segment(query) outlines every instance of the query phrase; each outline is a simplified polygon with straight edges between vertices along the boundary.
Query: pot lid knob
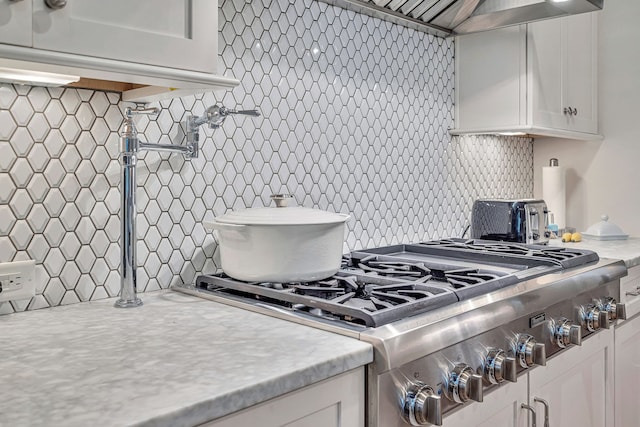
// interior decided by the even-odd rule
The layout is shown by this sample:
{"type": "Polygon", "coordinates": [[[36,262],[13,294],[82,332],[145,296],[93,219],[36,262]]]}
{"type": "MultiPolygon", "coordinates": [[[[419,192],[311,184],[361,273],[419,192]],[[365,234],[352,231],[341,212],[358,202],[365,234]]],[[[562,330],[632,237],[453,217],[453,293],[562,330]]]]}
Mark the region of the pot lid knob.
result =
{"type": "Polygon", "coordinates": [[[602,216],[601,214],[601,220],[604,221],[608,221],[609,218],[607,214],[603,214],[602,216]]]}
{"type": "Polygon", "coordinates": [[[289,194],[274,194],[269,197],[275,202],[277,208],[286,207],[288,206],[289,199],[293,199],[293,195],[289,194]]]}

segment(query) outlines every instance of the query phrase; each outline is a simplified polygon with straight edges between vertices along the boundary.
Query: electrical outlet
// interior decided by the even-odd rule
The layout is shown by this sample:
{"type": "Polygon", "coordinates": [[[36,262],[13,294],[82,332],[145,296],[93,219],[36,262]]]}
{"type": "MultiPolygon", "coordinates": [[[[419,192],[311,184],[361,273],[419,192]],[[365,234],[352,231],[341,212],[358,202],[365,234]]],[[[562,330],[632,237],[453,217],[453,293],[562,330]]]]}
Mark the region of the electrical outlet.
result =
{"type": "Polygon", "coordinates": [[[35,296],[35,261],[30,260],[28,261],[20,261],[4,263],[0,263],[0,302],[27,299],[35,296]]]}

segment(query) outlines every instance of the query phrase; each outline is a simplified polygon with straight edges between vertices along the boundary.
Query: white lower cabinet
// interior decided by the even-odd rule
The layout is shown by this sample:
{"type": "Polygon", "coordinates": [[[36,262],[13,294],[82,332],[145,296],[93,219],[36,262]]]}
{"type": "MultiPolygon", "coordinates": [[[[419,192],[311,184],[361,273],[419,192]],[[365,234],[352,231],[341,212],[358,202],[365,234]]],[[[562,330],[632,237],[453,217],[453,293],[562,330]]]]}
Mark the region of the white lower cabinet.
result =
{"type": "MultiPolygon", "coordinates": [[[[531,412],[521,408],[522,403],[528,403],[536,412],[536,426],[545,426],[545,407],[543,403],[534,399],[541,399],[548,403],[549,426],[613,427],[614,394],[613,389],[614,347],[613,330],[603,330],[584,340],[582,346],[572,346],[569,350],[549,359],[546,366],[533,368],[525,375],[521,375],[516,383],[502,383],[499,388],[487,394],[482,403],[471,403],[466,407],[444,418],[442,426],[449,427],[489,426],[520,427],[533,426],[531,412]]],[[[618,424],[617,427],[639,426],[640,414],[640,364],[640,331],[628,339],[636,339],[635,352],[627,358],[629,364],[635,363],[635,379],[630,379],[628,395],[633,402],[629,418],[635,422],[618,424]]]]}
{"type": "Polygon", "coordinates": [[[364,427],[365,423],[364,417],[365,393],[364,368],[359,368],[265,402],[214,421],[203,424],[201,427],[248,427],[252,426],[273,427],[364,427]]]}
{"type": "Polygon", "coordinates": [[[526,427],[527,423],[526,413],[520,409],[520,405],[527,400],[527,385],[526,376],[522,376],[517,383],[503,383],[496,389],[485,395],[482,403],[473,403],[462,409],[444,418],[443,422],[443,426],[448,427],[467,427],[471,426],[486,427],[492,427],[496,426],[505,427],[526,427]]]}
{"type": "Polygon", "coordinates": [[[640,425],[640,315],[616,327],[615,334],[615,427],[634,427],[640,425]]]}
{"type": "Polygon", "coordinates": [[[568,426],[597,427],[614,426],[614,391],[613,377],[614,363],[613,354],[614,348],[613,329],[601,331],[583,341],[582,347],[575,346],[548,361],[547,366],[534,369],[529,374],[529,403],[536,409],[538,425],[544,426],[544,408],[542,404],[534,401],[535,397],[543,399],[549,404],[549,426],[568,426]]]}

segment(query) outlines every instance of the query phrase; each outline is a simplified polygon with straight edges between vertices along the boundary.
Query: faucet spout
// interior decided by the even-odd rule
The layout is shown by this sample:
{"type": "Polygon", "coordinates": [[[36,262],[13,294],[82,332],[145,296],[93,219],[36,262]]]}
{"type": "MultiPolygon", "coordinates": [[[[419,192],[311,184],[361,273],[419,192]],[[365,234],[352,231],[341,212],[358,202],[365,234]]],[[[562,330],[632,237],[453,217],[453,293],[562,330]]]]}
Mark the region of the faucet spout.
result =
{"type": "Polygon", "coordinates": [[[138,114],[159,114],[159,108],[148,108],[138,109],[126,108],[124,112],[125,118],[120,134],[121,192],[121,210],[120,214],[121,226],[121,264],[120,268],[121,276],[120,298],[115,302],[115,307],[126,308],[139,306],[143,304],[141,299],[137,297],[137,282],[136,269],[137,265],[136,250],[136,167],[138,153],[143,150],[162,151],[182,154],[188,159],[198,157],[199,141],[198,127],[208,122],[210,127],[218,128],[229,114],[242,114],[256,116],[261,114],[256,110],[234,111],[221,106],[214,105],[208,108],[205,113],[200,117],[191,116],[187,118],[186,127],[186,145],[181,145],[140,142],[133,117],[138,114]]]}

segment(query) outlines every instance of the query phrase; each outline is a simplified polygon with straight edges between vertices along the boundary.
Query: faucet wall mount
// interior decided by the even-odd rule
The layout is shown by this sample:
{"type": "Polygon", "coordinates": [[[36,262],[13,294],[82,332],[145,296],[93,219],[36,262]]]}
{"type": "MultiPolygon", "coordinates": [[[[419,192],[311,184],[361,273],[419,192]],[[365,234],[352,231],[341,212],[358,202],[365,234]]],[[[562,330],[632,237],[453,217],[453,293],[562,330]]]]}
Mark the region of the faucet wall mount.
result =
{"type": "Polygon", "coordinates": [[[184,155],[186,159],[197,158],[199,153],[199,127],[206,123],[213,129],[219,128],[227,116],[233,114],[240,114],[254,116],[261,116],[257,110],[244,110],[238,111],[229,109],[223,106],[214,105],[208,108],[201,117],[188,116],[186,126],[186,145],[148,143],[140,141],[138,137],[138,132],[133,119],[138,114],[156,115],[160,112],[158,108],[125,108],[125,117],[120,136],[121,190],[121,237],[120,241],[121,247],[121,284],[120,297],[115,303],[115,307],[125,308],[141,306],[143,301],[137,297],[137,279],[136,270],[137,266],[136,249],[136,168],[138,152],[145,150],[176,153],[184,155]]]}

